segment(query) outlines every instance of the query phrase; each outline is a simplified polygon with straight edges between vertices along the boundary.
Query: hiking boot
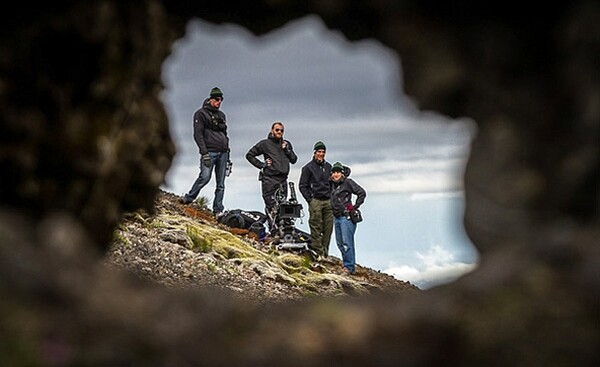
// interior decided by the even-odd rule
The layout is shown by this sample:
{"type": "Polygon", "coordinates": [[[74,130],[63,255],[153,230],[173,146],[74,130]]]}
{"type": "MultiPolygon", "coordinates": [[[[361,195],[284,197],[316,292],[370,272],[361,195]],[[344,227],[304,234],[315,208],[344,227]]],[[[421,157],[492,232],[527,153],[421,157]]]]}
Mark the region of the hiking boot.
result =
{"type": "Polygon", "coordinates": [[[186,197],[180,197],[178,201],[180,204],[187,205],[191,203],[192,202],[191,200],[189,201],[184,198],[186,197]]]}
{"type": "Polygon", "coordinates": [[[350,276],[356,275],[356,272],[344,267],[344,273],[347,275],[352,275],[350,276]]]}

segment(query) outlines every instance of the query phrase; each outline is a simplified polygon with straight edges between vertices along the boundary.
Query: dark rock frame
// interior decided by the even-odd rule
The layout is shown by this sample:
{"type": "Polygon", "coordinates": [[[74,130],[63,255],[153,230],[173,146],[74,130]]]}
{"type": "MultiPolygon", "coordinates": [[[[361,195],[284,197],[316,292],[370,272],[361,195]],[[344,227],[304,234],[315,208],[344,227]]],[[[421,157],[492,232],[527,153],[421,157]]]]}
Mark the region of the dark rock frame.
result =
{"type": "Polygon", "coordinates": [[[271,1],[171,2],[166,1],[17,3],[2,11],[0,27],[0,300],[0,361],[13,365],[231,365],[325,366],[338,365],[586,366],[599,364],[599,303],[600,111],[599,72],[600,6],[595,2],[582,0],[527,10],[512,2],[443,1],[271,1]],[[170,53],[172,43],[184,34],[186,22],[196,16],[212,22],[234,22],[260,35],[310,12],[321,16],[330,28],[339,30],[351,40],[373,37],[401,55],[405,90],[422,108],[475,119],[478,127],[465,175],[466,204],[465,228],[481,255],[480,268],[456,282],[407,298],[373,298],[342,302],[316,302],[260,308],[230,302],[226,296],[200,292],[169,292],[123,274],[104,272],[99,262],[123,211],[149,209],[175,153],[161,99],[161,64],[170,53]]]}

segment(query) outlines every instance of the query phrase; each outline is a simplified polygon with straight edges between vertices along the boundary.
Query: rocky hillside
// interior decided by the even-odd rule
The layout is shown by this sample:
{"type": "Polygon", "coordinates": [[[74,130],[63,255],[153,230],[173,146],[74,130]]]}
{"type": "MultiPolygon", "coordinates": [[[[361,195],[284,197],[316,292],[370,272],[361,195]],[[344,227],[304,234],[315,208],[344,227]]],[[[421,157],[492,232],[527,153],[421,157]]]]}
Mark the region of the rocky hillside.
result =
{"type": "Polygon", "coordinates": [[[407,282],[400,281],[389,275],[358,265],[355,276],[345,273],[340,259],[335,256],[316,262],[308,254],[284,250],[278,251],[266,241],[261,243],[251,232],[217,223],[210,211],[196,203],[189,205],[180,204],[176,195],[161,191],[155,201],[155,213],[136,212],[126,215],[117,230],[108,257],[108,263],[128,269],[144,278],[148,278],[171,287],[183,288],[192,287],[208,287],[222,290],[252,301],[265,302],[276,302],[317,296],[332,297],[365,295],[379,293],[392,294],[419,291],[417,287],[407,282]]]}

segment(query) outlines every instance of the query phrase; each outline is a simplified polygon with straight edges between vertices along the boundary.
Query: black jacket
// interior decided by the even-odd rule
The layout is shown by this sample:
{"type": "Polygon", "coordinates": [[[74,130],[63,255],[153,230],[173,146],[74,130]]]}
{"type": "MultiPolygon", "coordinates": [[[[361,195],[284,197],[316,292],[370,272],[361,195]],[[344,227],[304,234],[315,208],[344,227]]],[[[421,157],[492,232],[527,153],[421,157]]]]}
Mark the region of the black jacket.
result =
{"type": "Polygon", "coordinates": [[[271,176],[287,177],[290,170],[290,163],[293,164],[297,162],[297,157],[293,150],[293,146],[289,141],[285,140],[287,143],[286,149],[281,149],[281,139],[276,139],[270,132],[268,137],[255,144],[246,154],[246,159],[255,167],[263,170],[264,175],[271,176]],[[269,167],[265,162],[255,158],[260,155],[263,155],[264,160],[271,157],[272,163],[269,167]]]}
{"type": "Polygon", "coordinates": [[[194,113],[194,138],[199,149],[200,154],[204,155],[210,152],[225,152],[229,151],[229,139],[227,135],[227,130],[226,117],[224,113],[218,109],[213,108],[210,104],[208,98],[203,101],[203,106],[194,113]]]}
{"type": "Polygon", "coordinates": [[[329,178],[331,167],[332,167],[330,163],[326,161],[319,162],[313,158],[312,160],[303,166],[299,182],[299,189],[305,200],[309,203],[314,198],[321,199],[321,200],[330,198],[330,189],[329,178]]]}
{"type": "Polygon", "coordinates": [[[348,204],[352,204],[352,194],[356,195],[357,197],[353,206],[356,210],[364,203],[366,196],[366,191],[351,178],[343,177],[337,182],[330,180],[331,196],[331,204],[333,213],[335,217],[345,216],[347,213],[347,208],[348,204]]]}

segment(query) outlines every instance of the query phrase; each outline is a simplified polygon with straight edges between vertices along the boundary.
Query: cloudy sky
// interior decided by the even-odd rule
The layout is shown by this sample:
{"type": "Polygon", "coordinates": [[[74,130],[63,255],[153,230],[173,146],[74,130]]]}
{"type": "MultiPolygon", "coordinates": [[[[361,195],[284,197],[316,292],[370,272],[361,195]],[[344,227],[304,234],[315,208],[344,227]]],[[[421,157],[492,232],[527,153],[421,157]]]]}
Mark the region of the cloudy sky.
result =
{"type": "MultiPolygon", "coordinates": [[[[340,161],[352,168],[352,176],[369,194],[362,209],[365,220],[359,225],[356,235],[358,263],[390,274],[424,288],[449,281],[475,268],[479,256],[462,229],[462,216],[464,207],[462,177],[471,139],[476,132],[474,123],[467,118],[453,120],[430,111],[420,111],[401,89],[401,58],[372,39],[350,43],[339,33],[328,30],[318,17],[305,17],[259,38],[237,25],[213,25],[200,20],[189,23],[186,36],[175,44],[173,52],[163,66],[163,80],[166,87],[163,98],[171,123],[171,130],[177,145],[177,154],[163,187],[166,191],[182,194],[189,190],[199,171],[198,150],[193,140],[192,117],[213,86],[220,86],[225,96],[221,109],[227,114],[234,173],[226,180],[225,209],[264,210],[257,170],[245,160],[245,153],[259,140],[265,138],[273,121],[283,121],[286,128],[285,137],[292,142],[299,159],[292,169],[289,180],[297,185],[301,167],[311,159],[313,145],[318,139],[326,143],[328,162],[340,161]]],[[[199,194],[213,200],[214,178],[199,194]]],[[[331,255],[341,257],[333,235],[330,250],[331,255]]],[[[308,231],[307,216],[296,223],[299,228],[308,231]]]]}

